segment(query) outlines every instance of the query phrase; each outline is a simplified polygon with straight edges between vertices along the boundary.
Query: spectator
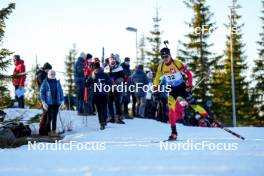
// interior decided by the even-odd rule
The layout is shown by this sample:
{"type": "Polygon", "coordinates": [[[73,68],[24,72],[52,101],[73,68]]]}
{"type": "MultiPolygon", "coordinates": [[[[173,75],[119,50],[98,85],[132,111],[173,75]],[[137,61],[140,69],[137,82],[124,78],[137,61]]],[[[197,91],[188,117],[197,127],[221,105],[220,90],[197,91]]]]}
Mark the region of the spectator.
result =
{"type": "MultiPolygon", "coordinates": [[[[109,112],[111,117],[110,122],[113,123],[117,122],[117,123],[121,124],[125,124],[126,123],[122,120],[121,105],[121,98],[122,92],[120,92],[115,89],[116,90],[111,91],[109,97],[108,108],[109,106],[109,112]],[[113,106],[115,102],[115,111],[113,106]],[[115,118],[116,120],[115,115],[116,114],[117,120],[116,122],[115,118]],[[116,113],[115,112],[116,111],[116,113]]],[[[117,63],[115,59],[114,54],[110,54],[112,55],[109,58],[109,66],[105,67],[105,72],[108,73],[108,74],[113,85],[119,85],[123,83],[124,79],[124,77],[123,68],[118,64],[117,63]]]]}
{"type": "Polygon", "coordinates": [[[146,93],[142,87],[148,84],[148,80],[146,74],[143,70],[143,65],[138,65],[137,68],[136,72],[132,75],[132,83],[135,87],[136,86],[135,96],[137,100],[137,108],[136,112],[138,117],[143,118],[144,118],[145,107],[146,103],[146,93]]]}
{"type": "Polygon", "coordinates": [[[116,64],[120,65],[121,63],[121,59],[119,54],[115,54],[114,57],[116,61],[116,64]]]}
{"type": "Polygon", "coordinates": [[[107,125],[107,108],[108,98],[109,92],[104,91],[104,86],[109,85],[110,87],[111,83],[109,76],[105,73],[104,72],[102,68],[100,68],[100,63],[98,62],[97,61],[94,65],[95,70],[94,70],[92,78],[88,81],[88,84],[93,84],[92,88],[93,88],[94,95],[94,99],[96,106],[98,114],[98,117],[100,125],[100,129],[103,130],[104,130],[106,125],[107,125]],[[95,84],[98,86],[102,85],[102,91],[95,89],[94,83],[95,84]]]}
{"type": "Polygon", "coordinates": [[[38,88],[40,89],[42,83],[47,77],[48,71],[52,69],[52,67],[47,61],[43,66],[42,68],[38,69],[36,75],[38,88]]]}
{"type": "Polygon", "coordinates": [[[14,55],[14,59],[15,68],[13,74],[14,78],[13,80],[13,84],[15,88],[15,98],[18,103],[18,107],[20,108],[24,108],[24,95],[25,89],[24,89],[26,77],[26,72],[25,74],[26,69],[24,63],[24,62],[20,57],[20,55],[14,55]]]}
{"type": "Polygon", "coordinates": [[[98,69],[96,67],[98,62],[100,66],[100,59],[98,57],[94,57],[92,63],[92,68],[93,70],[98,69]]]}
{"type": "Polygon", "coordinates": [[[86,57],[86,59],[84,59],[84,74],[85,78],[84,95],[84,115],[96,115],[94,114],[93,101],[93,92],[90,86],[88,86],[87,81],[92,77],[93,69],[92,57],[94,57],[90,54],[87,54],[86,57]]]}
{"type": "Polygon", "coordinates": [[[64,98],[62,87],[59,80],[56,79],[56,72],[52,70],[49,70],[47,79],[44,80],[41,86],[40,91],[41,103],[42,101],[43,108],[47,111],[48,117],[47,129],[49,137],[50,136],[57,136],[56,129],[57,113],[58,115],[59,108],[63,106],[64,98]],[[52,124],[52,129],[51,127],[52,124]]]}
{"type": "Polygon", "coordinates": [[[146,92],[146,105],[147,109],[145,111],[145,116],[146,118],[150,118],[154,119],[155,117],[155,113],[156,109],[153,93],[154,89],[153,84],[153,74],[150,70],[147,74],[148,82],[149,80],[148,87],[148,92],[146,92]]]}
{"type": "MultiPolygon", "coordinates": [[[[43,67],[38,70],[36,74],[37,82],[37,84],[40,91],[40,88],[43,82],[47,77],[48,71],[52,69],[52,67],[48,62],[44,64],[43,67]]],[[[44,108],[42,104],[41,109],[42,107],[42,113],[39,126],[39,134],[42,135],[48,135],[47,126],[48,117],[47,116],[47,112],[44,108]]]]}
{"type": "Polygon", "coordinates": [[[83,115],[84,113],[84,87],[85,81],[84,70],[85,64],[84,66],[84,61],[86,57],[85,53],[83,51],[78,58],[77,61],[74,66],[74,79],[76,87],[77,105],[77,109],[78,115],[83,115]]]}
{"type": "Polygon", "coordinates": [[[106,58],[104,61],[103,65],[102,63],[103,68],[107,67],[109,64],[109,58],[106,58]]]}
{"type": "MultiPolygon", "coordinates": [[[[135,96],[135,92],[131,92],[132,100],[132,113],[135,118],[137,116],[136,112],[136,108],[137,100],[135,96]]],[[[136,69],[137,71],[137,66],[135,66],[135,67],[132,71],[132,76],[134,73],[136,69]]]]}
{"type": "MultiPolygon", "coordinates": [[[[130,68],[130,58],[128,57],[127,56],[124,60],[124,61],[121,65],[124,71],[124,82],[126,86],[129,86],[130,82],[131,71],[130,68]]],[[[130,95],[131,95],[129,91],[125,91],[127,92],[123,92],[121,104],[122,104],[124,111],[124,117],[129,119],[133,118],[129,116],[128,107],[128,105],[130,101],[130,95]]]]}

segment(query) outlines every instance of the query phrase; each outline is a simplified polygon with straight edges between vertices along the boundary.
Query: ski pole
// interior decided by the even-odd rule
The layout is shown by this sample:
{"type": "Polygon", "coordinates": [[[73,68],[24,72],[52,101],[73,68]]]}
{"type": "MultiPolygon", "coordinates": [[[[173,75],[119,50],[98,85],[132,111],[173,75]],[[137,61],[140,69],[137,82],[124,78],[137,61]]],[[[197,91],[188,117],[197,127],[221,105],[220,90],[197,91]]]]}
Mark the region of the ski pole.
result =
{"type": "Polygon", "coordinates": [[[245,140],[245,138],[244,137],[240,135],[225,127],[217,121],[214,120],[214,121],[220,128],[233,135],[237,137],[238,138],[243,139],[241,140],[245,140]]]}
{"type": "Polygon", "coordinates": [[[159,99],[160,98],[157,98],[158,95],[155,96],[156,107],[155,112],[155,117],[157,121],[158,119],[160,106],[159,102],[160,104],[159,99]]]}
{"type": "Polygon", "coordinates": [[[206,79],[210,76],[211,72],[212,71],[208,71],[208,75],[204,77],[199,81],[198,80],[198,84],[197,82],[196,85],[191,89],[194,90],[206,79]]]}
{"type": "Polygon", "coordinates": [[[167,44],[169,44],[168,40],[166,40],[163,42],[166,47],[167,48],[168,48],[167,44]]]}

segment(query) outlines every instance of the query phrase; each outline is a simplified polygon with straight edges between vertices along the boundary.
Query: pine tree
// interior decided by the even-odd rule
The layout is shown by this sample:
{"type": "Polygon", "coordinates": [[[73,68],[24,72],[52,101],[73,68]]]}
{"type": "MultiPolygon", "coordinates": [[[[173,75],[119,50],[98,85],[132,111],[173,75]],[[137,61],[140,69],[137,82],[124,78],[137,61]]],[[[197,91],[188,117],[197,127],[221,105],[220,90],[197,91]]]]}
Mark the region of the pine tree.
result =
{"type": "Polygon", "coordinates": [[[69,53],[67,57],[66,55],[65,65],[66,69],[65,78],[65,85],[64,85],[66,89],[66,93],[65,94],[68,99],[68,103],[67,101],[66,104],[70,104],[71,106],[67,108],[69,109],[73,109],[73,102],[71,101],[72,99],[75,95],[75,91],[74,76],[74,70],[75,58],[77,53],[76,49],[76,45],[74,44],[72,49],[69,50],[69,53]]]}
{"type": "Polygon", "coordinates": [[[149,65],[146,60],[146,43],[145,39],[146,39],[144,34],[143,32],[139,42],[139,64],[145,65],[144,66],[144,68],[148,68],[148,64],[149,65]]]}
{"type": "MultiPolygon", "coordinates": [[[[233,0],[233,7],[235,7],[232,14],[229,18],[230,22],[226,27],[230,30],[232,29],[232,47],[233,60],[235,84],[236,108],[237,119],[241,121],[247,119],[251,112],[248,89],[248,83],[246,80],[246,76],[242,74],[248,69],[245,61],[246,57],[244,55],[244,51],[243,49],[245,45],[242,41],[242,31],[243,24],[240,25],[238,22],[241,17],[236,10],[241,7],[237,5],[237,0],[233,0]],[[232,21],[232,28],[231,27],[231,19],[232,21]]],[[[214,79],[215,83],[222,84],[222,85],[218,87],[218,91],[214,92],[213,101],[217,104],[221,106],[221,108],[215,108],[215,110],[221,117],[225,119],[225,122],[231,125],[232,109],[232,105],[231,72],[231,56],[230,41],[231,33],[227,37],[224,64],[224,69],[216,74],[214,79]]]]}
{"type": "Polygon", "coordinates": [[[161,19],[159,16],[159,10],[157,6],[156,9],[156,15],[153,19],[154,25],[153,27],[155,28],[151,31],[150,30],[151,37],[147,37],[148,42],[151,44],[152,50],[150,51],[146,51],[147,56],[151,57],[150,58],[149,67],[152,72],[156,72],[158,66],[161,60],[160,57],[160,53],[161,37],[160,24],[161,19]]]}
{"type": "Polygon", "coordinates": [[[37,72],[39,68],[39,64],[37,62],[37,58],[36,61],[36,65],[32,67],[30,77],[31,75],[31,78],[28,89],[26,98],[25,99],[25,104],[29,106],[31,108],[39,108],[40,106],[39,91],[37,83],[37,72]]]}
{"type": "MultiPolygon", "coordinates": [[[[11,103],[10,93],[7,87],[7,82],[5,81],[11,80],[11,76],[6,75],[5,73],[7,69],[11,63],[11,60],[6,58],[6,57],[11,55],[13,53],[8,50],[3,48],[0,48],[0,93],[0,108],[3,108],[11,103]]],[[[4,36],[5,21],[12,12],[13,9],[15,9],[15,3],[10,3],[7,7],[0,10],[0,42],[1,44],[4,36]]]]}
{"type": "MultiPolygon", "coordinates": [[[[211,19],[213,15],[210,11],[210,7],[205,4],[205,0],[185,0],[184,2],[188,8],[193,9],[194,16],[191,21],[191,22],[187,24],[191,27],[192,31],[186,35],[188,42],[186,43],[180,42],[184,49],[179,49],[178,54],[179,59],[186,63],[187,67],[191,70],[196,82],[208,76],[209,71],[211,71],[215,69],[219,60],[222,56],[217,56],[209,50],[213,44],[207,42],[211,35],[215,30],[215,23],[211,22],[211,19]]],[[[198,98],[204,102],[210,97],[209,91],[211,87],[211,77],[206,79],[198,85],[194,91],[194,95],[198,98]]]]}
{"type": "MultiPolygon", "coordinates": [[[[254,61],[255,65],[253,69],[253,75],[252,75],[254,83],[256,84],[253,90],[252,98],[257,109],[256,114],[260,120],[264,121],[264,78],[264,14],[261,18],[262,24],[263,22],[262,30],[260,34],[260,41],[256,42],[258,43],[260,47],[258,50],[258,52],[259,58],[255,59],[254,61]]],[[[262,1],[263,6],[262,13],[263,15],[264,13],[264,1],[262,1]]]]}

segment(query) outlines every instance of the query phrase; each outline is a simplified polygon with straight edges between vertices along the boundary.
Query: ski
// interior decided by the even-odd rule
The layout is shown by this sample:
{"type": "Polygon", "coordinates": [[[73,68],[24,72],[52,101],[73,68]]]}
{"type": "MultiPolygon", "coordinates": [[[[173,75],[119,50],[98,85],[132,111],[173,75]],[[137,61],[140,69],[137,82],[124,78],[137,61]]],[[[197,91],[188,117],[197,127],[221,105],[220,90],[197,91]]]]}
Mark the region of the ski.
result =
{"type": "Polygon", "coordinates": [[[161,140],[151,140],[151,143],[155,143],[166,142],[178,142],[183,141],[185,140],[175,139],[177,140],[163,139],[161,140]]]}

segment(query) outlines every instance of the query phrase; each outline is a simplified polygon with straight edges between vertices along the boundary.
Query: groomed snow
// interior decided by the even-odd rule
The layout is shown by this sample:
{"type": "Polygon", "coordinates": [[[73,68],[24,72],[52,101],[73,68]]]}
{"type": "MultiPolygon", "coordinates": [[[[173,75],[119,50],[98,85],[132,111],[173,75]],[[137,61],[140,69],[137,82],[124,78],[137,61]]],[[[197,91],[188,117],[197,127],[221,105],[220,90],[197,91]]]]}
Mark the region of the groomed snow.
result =
{"type": "MultiPolygon", "coordinates": [[[[60,175],[64,176],[68,175],[103,176],[113,175],[114,176],[151,175],[155,176],[178,175],[190,176],[195,175],[235,175],[240,176],[257,175],[264,176],[264,128],[249,127],[229,128],[247,138],[245,141],[238,139],[221,129],[188,127],[177,124],[180,141],[166,144],[172,148],[169,151],[161,150],[163,144],[156,141],[167,138],[170,132],[169,125],[151,120],[141,119],[125,120],[126,125],[108,124],[106,130],[100,132],[97,117],[93,116],[88,116],[88,124],[87,128],[82,122],[84,118],[76,115],[76,112],[64,111],[60,113],[65,125],[72,121],[73,131],[65,133],[66,137],[59,143],[62,144],[73,142],[84,144],[90,141],[90,149],[96,145],[93,144],[103,145],[103,150],[86,150],[78,150],[75,147],[72,151],[64,150],[28,150],[28,144],[14,149],[0,149],[0,175],[21,175],[25,176],[32,175],[60,175]],[[222,143],[226,145],[234,145],[237,150],[226,151],[222,150],[212,150],[206,149],[201,151],[195,150],[175,150],[175,145],[185,144],[189,142],[195,144],[203,142],[212,145],[222,143]],[[158,143],[150,142],[154,141],[158,143]]],[[[38,110],[28,110],[22,117],[28,119],[41,111],[38,110]]],[[[10,119],[16,113],[23,112],[25,110],[9,109],[5,109],[10,119]]],[[[58,126],[60,122],[58,118],[58,126]]],[[[61,130],[60,126],[57,130],[61,130]]]]}

